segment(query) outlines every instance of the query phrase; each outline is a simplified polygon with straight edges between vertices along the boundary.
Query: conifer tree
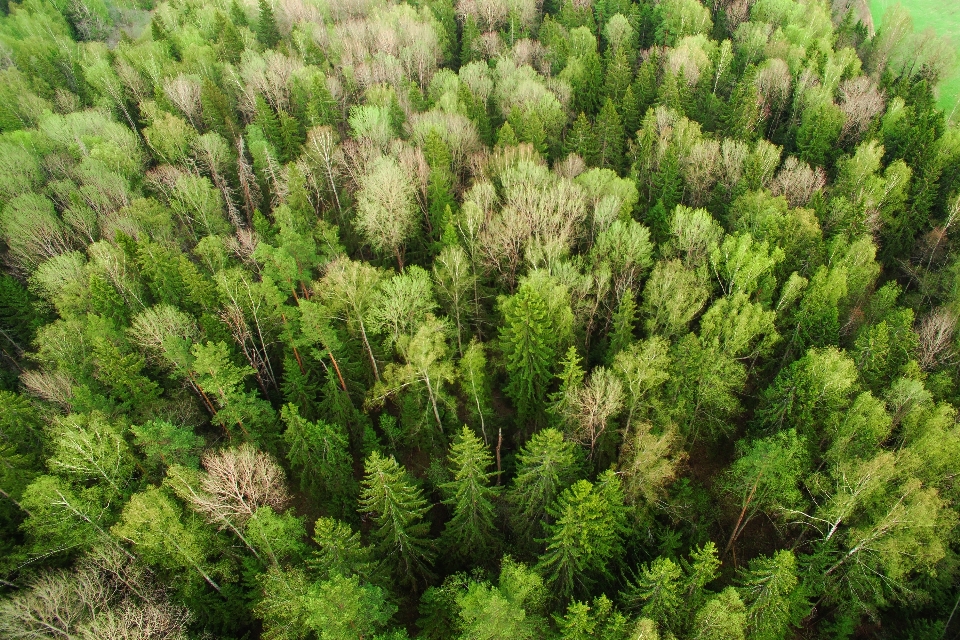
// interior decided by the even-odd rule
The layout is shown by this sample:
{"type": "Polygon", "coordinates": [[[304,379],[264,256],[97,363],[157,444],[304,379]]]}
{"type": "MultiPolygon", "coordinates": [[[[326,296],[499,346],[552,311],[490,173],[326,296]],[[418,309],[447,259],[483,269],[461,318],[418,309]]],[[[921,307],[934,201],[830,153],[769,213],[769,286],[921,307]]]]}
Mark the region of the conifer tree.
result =
{"type": "Polygon", "coordinates": [[[620,105],[623,117],[624,140],[631,140],[635,137],[640,125],[642,119],[641,106],[632,84],[625,91],[620,105]]]}
{"type": "Polygon", "coordinates": [[[544,429],[534,434],[517,455],[517,471],[512,484],[506,496],[509,504],[511,524],[518,540],[532,540],[543,537],[544,525],[552,521],[547,509],[561,493],[574,482],[580,471],[580,452],[575,444],[564,440],[563,435],[555,429],[544,429]]]}
{"type": "Polygon", "coordinates": [[[594,484],[582,479],[565,491],[548,511],[555,522],[547,526],[547,547],[537,566],[561,598],[568,598],[576,592],[587,590],[598,577],[612,578],[612,564],[622,552],[622,540],[625,529],[625,511],[620,480],[611,469],[602,474],[594,484]]]}
{"type": "Polygon", "coordinates": [[[281,35],[276,20],[274,12],[269,0],[259,0],[259,15],[256,32],[258,41],[268,49],[274,48],[281,41],[281,35]]]}
{"type": "Polygon", "coordinates": [[[597,165],[604,168],[611,168],[617,171],[621,170],[624,152],[623,124],[612,99],[608,97],[597,118],[594,129],[597,147],[597,165]]]}
{"type": "Polygon", "coordinates": [[[552,379],[552,367],[558,354],[558,336],[551,330],[548,306],[539,293],[531,286],[521,286],[517,294],[504,300],[501,306],[504,317],[504,325],[501,331],[501,348],[505,357],[505,365],[508,375],[508,383],[505,390],[516,405],[520,422],[541,422],[545,405],[547,389],[552,379]]]}
{"type": "Polygon", "coordinates": [[[402,466],[391,456],[387,458],[375,451],[365,460],[365,471],[360,500],[360,511],[372,518],[376,527],[373,533],[380,557],[386,558],[392,566],[396,580],[415,589],[422,588],[431,575],[429,567],[433,560],[434,554],[432,543],[427,537],[430,525],[423,518],[430,508],[420,489],[415,486],[402,466]]]}
{"type": "Polygon", "coordinates": [[[453,517],[447,524],[443,534],[450,549],[459,556],[476,560],[485,557],[496,544],[495,503],[501,488],[490,484],[496,473],[488,470],[494,462],[489,450],[473,431],[464,426],[451,448],[448,459],[449,469],[453,479],[440,487],[447,497],[444,502],[453,509],[453,517]]]}
{"type": "Polygon", "coordinates": [[[626,91],[630,86],[633,79],[633,70],[624,50],[618,50],[608,62],[604,82],[604,97],[613,100],[615,104],[621,104],[626,91]]]}
{"type": "Polygon", "coordinates": [[[496,146],[498,148],[504,148],[517,145],[519,141],[514,130],[509,121],[506,121],[498,131],[496,146]]]}
{"type": "Polygon", "coordinates": [[[798,625],[809,609],[805,601],[804,589],[799,583],[796,571],[796,560],[792,551],[783,549],[770,557],[761,556],[750,561],[749,568],[740,572],[738,591],[747,607],[747,636],[759,640],[782,640],[793,626],[798,625]]]}
{"type": "Polygon", "coordinates": [[[589,165],[593,166],[597,165],[598,147],[597,142],[591,125],[585,114],[581,112],[572,126],[566,137],[565,144],[565,149],[567,153],[576,153],[589,165]]]}
{"type": "Polygon", "coordinates": [[[287,404],[282,408],[281,417],[287,427],[283,437],[288,447],[287,458],[292,467],[299,470],[301,488],[331,507],[337,512],[347,512],[351,501],[355,498],[355,483],[352,476],[352,457],[349,452],[348,438],[342,427],[337,427],[322,421],[312,422],[301,417],[295,405],[287,404]]]}

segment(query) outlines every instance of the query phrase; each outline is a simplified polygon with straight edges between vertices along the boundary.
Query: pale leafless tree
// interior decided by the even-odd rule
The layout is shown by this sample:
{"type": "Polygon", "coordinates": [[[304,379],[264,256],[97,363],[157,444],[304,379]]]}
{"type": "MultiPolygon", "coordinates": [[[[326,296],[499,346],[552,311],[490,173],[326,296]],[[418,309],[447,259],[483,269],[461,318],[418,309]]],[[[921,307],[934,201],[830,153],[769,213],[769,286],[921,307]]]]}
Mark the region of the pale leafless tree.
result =
{"type": "Polygon", "coordinates": [[[192,506],[198,511],[218,521],[225,519],[238,523],[244,523],[261,507],[269,506],[278,512],[283,511],[289,499],[285,483],[284,471],[270,455],[259,451],[249,444],[244,444],[236,448],[225,449],[205,456],[202,463],[206,473],[202,476],[196,497],[190,499],[192,506]]]}
{"type": "Polygon", "coordinates": [[[110,547],[97,548],[79,561],[72,571],[49,571],[34,578],[27,586],[0,603],[0,637],[21,640],[135,640],[185,640],[190,613],[184,606],[172,604],[145,567],[130,556],[110,547]]]}
{"type": "Polygon", "coordinates": [[[562,402],[562,409],[571,439],[589,448],[591,458],[597,443],[606,431],[610,420],[618,414],[623,407],[624,396],[622,383],[612,372],[603,367],[598,367],[592,371],[588,381],[583,385],[568,391],[562,402]]]}
{"type": "Polygon", "coordinates": [[[166,96],[188,119],[194,128],[198,128],[201,104],[200,99],[201,88],[198,80],[182,74],[164,84],[163,89],[166,96]]]}
{"type": "Polygon", "coordinates": [[[875,117],[882,113],[885,107],[884,97],[875,84],[868,76],[859,77],[842,81],[840,87],[841,101],[839,107],[846,116],[841,132],[841,140],[857,142],[866,131],[875,117]]]}
{"type": "Polygon", "coordinates": [[[826,175],[822,168],[813,169],[807,164],[790,155],[770,185],[771,192],[775,195],[784,195],[790,206],[795,208],[805,206],[816,192],[821,190],[826,185],[826,175]]]}
{"type": "Polygon", "coordinates": [[[954,361],[956,357],[956,352],[954,344],[954,335],[957,323],[957,316],[950,310],[946,308],[939,308],[926,315],[921,321],[917,331],[919,342],[919,363],[922,369],[929,371],[954,361]]]}

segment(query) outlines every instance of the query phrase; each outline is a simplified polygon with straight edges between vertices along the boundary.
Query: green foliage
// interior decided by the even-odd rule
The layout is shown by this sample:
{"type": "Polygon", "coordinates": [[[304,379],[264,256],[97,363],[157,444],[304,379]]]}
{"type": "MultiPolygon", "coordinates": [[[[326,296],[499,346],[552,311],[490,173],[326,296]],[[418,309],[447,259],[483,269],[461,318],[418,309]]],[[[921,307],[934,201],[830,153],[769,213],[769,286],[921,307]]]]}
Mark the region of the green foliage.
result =
{"type": "Polygon", "coordinates": [[[288,638],[428,638],[754,638],[951,635],[957,577],[958,361],[960,133],[936,102],[950,47],[929,34],[913,33],[907,12],[892,10],[874,34],[821,2],[664,0],[304,2],[0,1],[0,584],[0,636],[288,638]]]}
{"type": "Polygon", "coordinates": [[[445,502],[452,508],[453,516],[447,523],[444,535],[450,548],[455,554],[474,559],[481,557],[496,545],[495,501],[500,492],[500,486],[490,486],[491,481],[496,474],[488,471],[493,462],[492,456],[481,440],[465,425],[450,449],[448,464],[452,480],[440,487],[447,496],[445,502]]]}
{"type": "Polygon", "coordinates": [[[376,526],[374,534],[378,550],[392,564],[397,581],[416,588],[431,576],[429,567],[434,555],[432,544],[425,536],[430,526],[422,520],[430,507],[420,491],[413,485],[405,470],[392,457],[386,458],[374,451],[365,462],[365,473],[360,496],[360,510],[372,518],[376,526]]]}
{"type": "Polygon", "coordinates": [[[562,599],[589,589],[594,579],[611,577],[611,565],[622,552],[622,539],[626,524],[626,515],[622,490],[619,478],[609,470],[601,475],[596,483],[580,480],[563,492],[548,510],[553,522],[547,525],[547,547],[538,564],[539,570],[544,573],[547,581],[562,599]]]}

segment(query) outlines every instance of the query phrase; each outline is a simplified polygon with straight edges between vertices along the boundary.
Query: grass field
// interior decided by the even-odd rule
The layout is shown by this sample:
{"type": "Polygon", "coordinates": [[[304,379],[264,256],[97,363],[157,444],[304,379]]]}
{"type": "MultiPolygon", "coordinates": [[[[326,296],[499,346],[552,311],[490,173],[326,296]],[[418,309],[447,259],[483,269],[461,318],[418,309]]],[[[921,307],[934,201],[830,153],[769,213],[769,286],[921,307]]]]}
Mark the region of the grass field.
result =
{"type": "MultiPolygon", "coordinates": [[[[915,31],[920,32],[931,26],[939,35],[948,37],[958,51],[957,62],[950,77],[944,79],[940,86],[940,103],[948,115],[953,115],[954,119],[960,118],[960,65],[960,0],[899,0],[912,15],[915,31]]],[[[898,0],[869,0],[869,7],[875,23],[879,29],[883,14],[888,6],[895,4],[898,0]]]]}

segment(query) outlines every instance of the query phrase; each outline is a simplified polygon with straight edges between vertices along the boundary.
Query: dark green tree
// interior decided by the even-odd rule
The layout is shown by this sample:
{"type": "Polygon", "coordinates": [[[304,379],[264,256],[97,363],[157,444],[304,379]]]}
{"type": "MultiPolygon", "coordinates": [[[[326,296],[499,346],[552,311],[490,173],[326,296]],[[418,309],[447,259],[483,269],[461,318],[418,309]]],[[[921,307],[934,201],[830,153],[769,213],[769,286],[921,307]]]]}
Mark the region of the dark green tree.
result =
{"type": "Polygon", "coordinates": [[[422,589],[431,576],[430,565],[434,558],[433,543],[428,539],[429,524],[423,520],[430,507],[420,490],[415,486],[402,466],[392,457],[385,457],[374,451],[365,461],[365,471],[360,498],[360,511],[372,518],[375,525],[373,536],[376,541],[378,551],[392,566],[397,581],[417,589],[422,589]]]}
{"type": "Polygon", "coordinates": [[[444,502],[451,507],[454,516],[447,522],[443,536],[448,546],[455,555],[477,562],[480,558],[487,557],[496,544],[497,532],[496,521],[496,501],[501,490],[500,486],[490,486],[496,473],[489,470],[493,463],[493,457],[481,439],[465,425],[450,448],[448,463],[452,480],[442,485],[441,489],[447,497],[444,502]]]}

